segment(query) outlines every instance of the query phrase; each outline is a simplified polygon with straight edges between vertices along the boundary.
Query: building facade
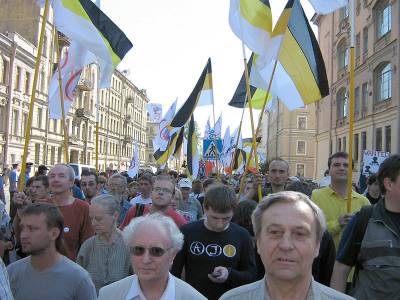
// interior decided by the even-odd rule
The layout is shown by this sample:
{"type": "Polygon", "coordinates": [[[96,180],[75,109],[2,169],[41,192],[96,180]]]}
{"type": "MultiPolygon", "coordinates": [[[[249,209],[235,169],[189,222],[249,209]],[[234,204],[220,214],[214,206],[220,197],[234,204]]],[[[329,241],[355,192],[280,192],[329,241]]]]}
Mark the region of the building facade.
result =
{"type": "MultiPolygon", "coordinates": [[[[400,102],[399,94],[400,88],[397,68],[400,62],[399,47],[399,0],[356,0],[355,85],[355,102],[353,156],[355,163],[353,178],[357,181],[362,163],[362,156],[363,150],[387,151],[393,153],[399,153],[400,149],[400,102]]],[[[348,91],[349,87],[349,74],[348,76],[350,27],[347,7],[330,14],[322,16],[317,15],[312,19],[319,29],[319,42],[326,66],[330,89],[330,94],[316,104],[317,117],[316,126],[316,178],[322,178],[327,166],[328,156],[337,151],[349,151],[348,91]]]]}
{"type": "MultiPolygon", "coordinates": [[[[127,77],[129,72],[114,70],[110,89],[98,89],[99,68],[95,63],[85,67],[77,86],[74,102],[66,116],[66,128],[68,132],[68,160],[72,163],[95,165],[96,137],[96,119],[99,124],[99,170],[104,170],[108,167],[125,171],[129,166],[132,156],[134,143],[139,145],[141,165],[146,163],[146,105],[149,101],[145,90],[139,90],[127,77]]],[[[1,0],[3,18],[0,22],[0,55],[0,141],[1,162],[5,165],[21,161],[25,136],[37,49],[39,29],[41,25],[40,11],[33,0],[15,0],[11,1],[1,0]],[[18,10],[31,12],[29,16],[21,19],[24,26],[17,25],[18,10]],[[4,14],[3,5],[7,5],[11,2],[16,6],[11,6],[8,16],[4,14]]],[[[31,130],[28,159],[36,166],[42,164],[49,165],[64,162],[63,126],[61,120],[50,120],[48,116],[48,89],[52,72],[55,68],[54,28],[51,13],[46,26],[46,31],[41,59],[31,130]]],[[[59,34],[60,45],[65,47],[68,43],[65,37],[59,34]]]]}
{"type": "Polygon", "coordinates": [[[315,174],[315,105],[311,104],[299,109],[290,112],[280,101],[276,101],[268,113],[267,111],[263,119],[262,140],[266,145],[266,149],[267,161],[278,157],[286,160],[289,164],[289,172],[291,176],[298,176],[307,179],[313,179],[315,174]]]}

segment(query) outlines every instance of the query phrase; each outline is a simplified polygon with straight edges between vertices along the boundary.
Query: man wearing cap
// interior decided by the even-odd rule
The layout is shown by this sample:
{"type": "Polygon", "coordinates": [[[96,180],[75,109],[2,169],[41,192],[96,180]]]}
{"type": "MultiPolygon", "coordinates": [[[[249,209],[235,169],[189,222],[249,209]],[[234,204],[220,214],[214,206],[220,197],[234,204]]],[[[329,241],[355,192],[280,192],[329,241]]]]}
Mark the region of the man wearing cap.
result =
{"type": "Polygon", "coordinates": [[[192,183],[189,178],[183,178],[179,181],[178,185],[182,194],[182,200],[178,204],[178,209],[182,212],[185,219],[189,222],[197,221],[203,217],[203,211],[200,202],[196,198],[191,195],[192,183]]]}

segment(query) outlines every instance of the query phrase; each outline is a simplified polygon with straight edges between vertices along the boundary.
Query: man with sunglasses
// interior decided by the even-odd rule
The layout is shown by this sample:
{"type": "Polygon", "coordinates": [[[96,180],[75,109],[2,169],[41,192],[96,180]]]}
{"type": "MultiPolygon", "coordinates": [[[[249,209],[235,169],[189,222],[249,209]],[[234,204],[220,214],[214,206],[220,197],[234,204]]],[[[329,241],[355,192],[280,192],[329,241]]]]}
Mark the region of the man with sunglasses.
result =
{"type": "Polygon", "coordinates": [[[170,207],[170,205],[175,193],[175,186],[167,175],[158,175],[153,185],[153,188],[151,194],[152,204],[143,206],[141,213],[139,210],[140,207],[136,205],[131,207],[128,211],[125,218],[119,227],[122,230],[130,223],[132,219],[139,216],[144,215],[155,213],[160,213],[171,218],[176,224],[179,227],[187,223],[184,217],[170,207]]]}
{"type": "Polygon", "coordinates": [[[183,242],[183,236],[175,224],[171,219],[160,214],[156,213],[136,218],[124,229],[123,234],[124,240],[126,244],[130,249],[132,266],[135,274],[100,289],[98,300],[105,300],[146,299],[205,300],[206,298],[185,282],[175,277],[169,273],[169,269],[177,252],[182,248],[183,242]]]}
{"type": "Polygon", "coordinates": [[[224,293],[233,288],[254,281],[256,276],[255,253],[250,235],[247,230],[231,222],[237,202],[235,191],[229,186],[219,184],[213,186],[208,189],[205,195],[204,205],[205,219],[193,222],[181,227],[181,230],[185,238],[183,249],[177,254],[170,273],[180,278],[184,267],[185,269],[185,281],[191,285],[210,300],[216,300],[224,293]]]}
{"type": "Polygon", "coordinates": [[[80,183],[81,188],[85,196],[85,201],[91,204],[91,200],[96,196],[100,195],[101,193],[101,186],[99,183],[97,174],[93,172],[88,171],[84,171],[81,176],[80,183]]]}

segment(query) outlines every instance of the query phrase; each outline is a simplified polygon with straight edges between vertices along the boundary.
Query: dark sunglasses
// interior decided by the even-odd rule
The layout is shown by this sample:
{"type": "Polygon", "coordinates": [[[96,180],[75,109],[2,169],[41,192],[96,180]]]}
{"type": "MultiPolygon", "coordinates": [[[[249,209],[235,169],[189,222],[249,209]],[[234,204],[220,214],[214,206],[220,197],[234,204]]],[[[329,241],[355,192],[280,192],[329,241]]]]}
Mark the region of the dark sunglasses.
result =
{"type": "Polygon", "coordinates": [[[130,253],[135,256],[141,256],[146,252],[144,251],[148,250],[150,255],[154,257],[159,257],[163,256],[166,252],[172,248],[172,247],[165,249],[164,249],[160,247],[153,247],[147,248],[140,246],[135,246],[130,248],[130,253]]]}

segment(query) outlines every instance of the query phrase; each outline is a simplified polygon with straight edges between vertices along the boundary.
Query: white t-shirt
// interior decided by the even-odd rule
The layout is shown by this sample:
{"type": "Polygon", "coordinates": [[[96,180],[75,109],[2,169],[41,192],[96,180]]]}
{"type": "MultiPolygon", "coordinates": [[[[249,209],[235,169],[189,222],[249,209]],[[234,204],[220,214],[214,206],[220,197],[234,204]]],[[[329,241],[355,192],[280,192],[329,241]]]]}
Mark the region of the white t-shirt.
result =
{"type": "Polygon", "coordinates": [[[152,200],[149,196],[149,198],[143,198],[142,195],[138,195],[140,196],[137,196],[130,200],[130,204],[134,205],[137,204],[142,204],[147,205],[152,204],[152,200]]]}

